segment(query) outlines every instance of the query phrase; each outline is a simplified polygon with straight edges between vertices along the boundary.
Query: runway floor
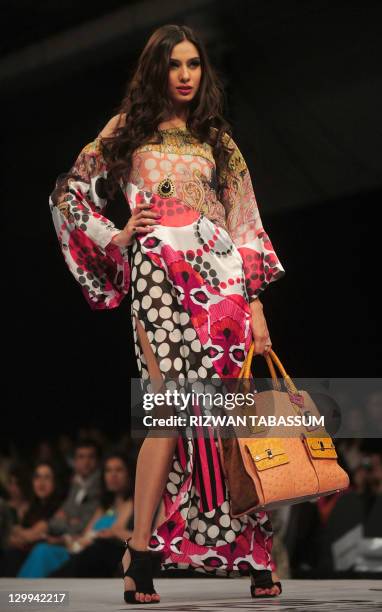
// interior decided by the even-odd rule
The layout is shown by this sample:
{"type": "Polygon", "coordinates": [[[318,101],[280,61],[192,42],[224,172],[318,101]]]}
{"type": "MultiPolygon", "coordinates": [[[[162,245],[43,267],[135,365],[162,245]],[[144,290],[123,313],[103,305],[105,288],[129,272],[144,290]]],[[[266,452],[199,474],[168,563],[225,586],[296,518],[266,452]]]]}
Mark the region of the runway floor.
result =
{"type": "MultiPolygon", "coordinates": [[[[327,612],[356,612],[382,610],[382,580],[282,580],[283,592],[279,597],[272,599],[250,599],[249,578],[211,579],[188,579],[156,578],[155,583],[156,589],[161,596],[161,602],[157,604],[141,604],[139,608],[161,611],[166,610],[173,612],[215,612],[256,610],[258,612],[270,611],[275,612],[327,612]]],[[[39,611],[61,610],[65,612],[116,612],[138,607],[123,603],[123,579],[18,579],[1,578],[0,583],[0,611],[7,612],[12,610],[39,611]],[[9,604],[8,592],[19,593],[42,593],[47,592],[68,593],[67,605],[46,603],[9,604]]]]}

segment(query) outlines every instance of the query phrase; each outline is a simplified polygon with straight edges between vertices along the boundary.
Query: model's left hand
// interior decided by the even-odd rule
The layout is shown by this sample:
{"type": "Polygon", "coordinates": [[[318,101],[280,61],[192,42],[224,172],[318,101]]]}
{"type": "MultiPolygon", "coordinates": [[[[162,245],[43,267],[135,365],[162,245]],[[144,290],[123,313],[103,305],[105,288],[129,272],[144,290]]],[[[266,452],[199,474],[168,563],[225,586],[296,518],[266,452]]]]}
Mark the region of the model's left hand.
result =
{"type": "Polygon", "coordinates": [[[263,305],[258,298],[250,302],[251,316],[252,314],[251,325],[255,345],[254,354],[264,354],[268,352],[271,347],[271,341],[267,324],[263,311],[263,305]]]}

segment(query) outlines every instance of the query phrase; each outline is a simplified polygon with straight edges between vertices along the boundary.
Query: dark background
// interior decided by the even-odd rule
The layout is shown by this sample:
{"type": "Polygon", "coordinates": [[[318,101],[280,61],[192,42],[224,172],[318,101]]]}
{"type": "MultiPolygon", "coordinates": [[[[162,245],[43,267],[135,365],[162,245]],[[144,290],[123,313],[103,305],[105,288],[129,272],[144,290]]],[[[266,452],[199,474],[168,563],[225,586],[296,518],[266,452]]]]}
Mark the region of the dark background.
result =
{"type": "MultiPolygon", "coordinates": [[[[276,354],[292,377],[380,377],[381,339],[378,333],[381,228],[378,216],[382,194],[381,125],[381,81],[380,2],[283,1],[144,1],[138,2],[61,0],[57,2],[21,0],[3,3],[0,73],[2,98],[3,176],[2,186],[3,340],[5,401],[2,413],[2,445],[11,439],[26,446],[57,431],[73,433],[81,426],[93,424],[112,435],[128,430],[130,403],[129,379],[138,375],[133,346],[129,296],[115,311],[91,311],[62,258],[47,203],[57,175],[69,169],[80,151],[114,115],[136,60],[153,29],[168,22],[194,26],[204,39],[213,62],[224,79],[227,96],[226,118],[233,124],[233,135],[249,166],[264,226],[286,271],[286,277],[268,287],[261,297],[276,354]]],[[[109,217],[121,223],[127,214],[126,201],[118,199],[110,203],[109,217]]],[[[267,374],[264,360],[258,356],[255,361],[256,372],[267,374]]]]}

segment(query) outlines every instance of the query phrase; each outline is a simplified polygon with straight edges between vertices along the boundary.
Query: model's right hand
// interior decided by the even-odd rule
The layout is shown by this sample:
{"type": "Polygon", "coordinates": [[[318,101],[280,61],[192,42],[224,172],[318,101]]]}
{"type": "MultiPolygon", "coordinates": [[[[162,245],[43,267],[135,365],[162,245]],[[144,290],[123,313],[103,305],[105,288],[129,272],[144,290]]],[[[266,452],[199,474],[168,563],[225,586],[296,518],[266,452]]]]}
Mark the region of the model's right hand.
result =
{"type": "Polygon", "coordinates": [[[133,209],[131,217],[121,232],[113,237],[112,241],[119,246],[125,247],[126,246],[130,246],[133,242],[134,238],[137,233],[148,233],[153,230],[151,226],[157,224],[161,217],[161,215],[153,212],[149,209],[154,205],[150,203],[140,203],[133,209]]]}

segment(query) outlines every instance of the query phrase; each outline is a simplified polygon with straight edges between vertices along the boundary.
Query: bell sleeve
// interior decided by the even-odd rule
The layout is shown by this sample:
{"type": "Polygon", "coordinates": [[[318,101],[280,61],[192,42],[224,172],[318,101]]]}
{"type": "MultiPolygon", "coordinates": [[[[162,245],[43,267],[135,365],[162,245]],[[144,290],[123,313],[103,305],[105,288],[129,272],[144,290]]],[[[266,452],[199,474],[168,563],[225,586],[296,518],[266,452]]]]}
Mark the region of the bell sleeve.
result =
{"type": "Polygon", "coordinates": [[[227,166],[224,172],[221,199],[226,211],[226,222],[227,230],[239,252],[243,261],[243,268],[248,298],[250,302],[257,298],[262,291],[271,283],[285,275],[285,271],[278,258],[268,235],[263,227],[249,171],[243,156],[233,139],[225,135],[227,143],[231,151],[227,166]]]}
{"type": "Polygon", "coordinates": [[[120,247],[110,241],[121,231],[107,218],[102,213],[107,203],[104,186],[107,176],[107,166],[102,154],[100,135],[95,140],[85,146],[80,153],[71,169],[66,173],[60,174],[56,180],[55,187],[49,198],[49,206],[60,247],[69,270],[81,286],[82,292],[92,310],[111,309],[117,307],[128,292],[130,284],[130,270],[128,257],[129,247],[120,247]]]}

